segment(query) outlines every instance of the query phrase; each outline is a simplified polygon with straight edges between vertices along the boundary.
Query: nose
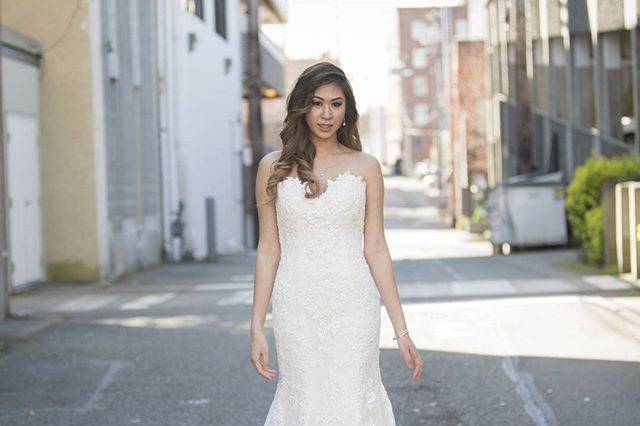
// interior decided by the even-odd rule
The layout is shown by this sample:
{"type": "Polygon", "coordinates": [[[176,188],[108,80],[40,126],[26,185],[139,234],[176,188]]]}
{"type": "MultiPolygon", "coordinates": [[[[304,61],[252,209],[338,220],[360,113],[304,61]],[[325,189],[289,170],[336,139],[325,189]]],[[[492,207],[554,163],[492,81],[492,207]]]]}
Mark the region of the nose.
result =
{"type": "Polygon", "coordinates": [[[329,105],[325,105],[323,108],[321,116],[323,118],[328,119],[332,118],[332,116],[331,109],[329,105]]]}

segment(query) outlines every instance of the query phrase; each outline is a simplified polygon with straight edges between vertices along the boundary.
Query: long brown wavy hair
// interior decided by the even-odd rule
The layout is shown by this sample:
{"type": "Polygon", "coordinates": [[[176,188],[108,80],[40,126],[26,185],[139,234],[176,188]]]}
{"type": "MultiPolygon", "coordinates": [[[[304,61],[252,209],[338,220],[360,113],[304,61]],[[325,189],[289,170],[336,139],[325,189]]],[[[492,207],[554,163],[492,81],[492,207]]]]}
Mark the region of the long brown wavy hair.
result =
{"type": "Polygon", "coordinates": [[[309,186],[305,198],[314,198],[320,193],[320,185],[317,178],[313,173],[313,163],[316,153],[315,146],[311,139],[311,132],[305,119],[306,115],[312,104],[312,98],[316,89],[321,86],[336,83],[343,91],[345,98],[345,126],[341,126],[337,132],[337,139],[340,144],[357,151],[362,151],[361,141],[357,127],[357,123],[359,116],[351,86],[343,70],[330,62],[320,62],[309,67],[303,71],[296,81],[292,91],[287,98],[287,113],[283,123],[284,127],[280,133],[283,148],[279,159],[273,165],[273,171],[268,180],[266,189],[271,203],[277,196],[277,184],[288,176],[295,165],[297,165],[297,174],[300,180],[309,186]]]}

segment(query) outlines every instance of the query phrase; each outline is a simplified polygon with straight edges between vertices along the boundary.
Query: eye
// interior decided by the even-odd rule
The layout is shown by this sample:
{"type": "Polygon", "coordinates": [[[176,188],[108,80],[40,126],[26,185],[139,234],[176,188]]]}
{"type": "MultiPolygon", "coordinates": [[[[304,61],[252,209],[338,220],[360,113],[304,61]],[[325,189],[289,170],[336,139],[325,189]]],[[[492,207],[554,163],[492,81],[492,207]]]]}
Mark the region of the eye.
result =
{"type": "Polygon", "coordinates": [[[336,102],[332,105],[337,108],[341,106],[343,104],[340,102],[336,102]]]}
{"type": "Polygon", "coordinates": [[[313,100],[312,105],[317,106],[321,106],[322,103],[319,101],[314,101],[313,100]]]}

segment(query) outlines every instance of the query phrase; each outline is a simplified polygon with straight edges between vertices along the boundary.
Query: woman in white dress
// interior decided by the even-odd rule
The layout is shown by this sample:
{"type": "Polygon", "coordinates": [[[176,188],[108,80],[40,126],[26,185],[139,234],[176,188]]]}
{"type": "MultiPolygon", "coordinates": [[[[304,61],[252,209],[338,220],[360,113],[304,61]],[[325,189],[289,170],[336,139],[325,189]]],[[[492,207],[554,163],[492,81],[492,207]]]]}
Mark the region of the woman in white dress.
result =
{"type": "Polygon", "coordinates": [[[370,425],[383,426],[396,425],[391,404],[381,380],[379,362],[381,297],[395,332],[394,338],[414,379],[420,380],[423,369],[423,361],[408,333],[395,279],[395,274],[384,235],[383,206],[384,189],[381,168],[376,158],[363,152],[357,128],[358,113],[351,87],[343,71],[331,63],[323,62],[307,68],[300,76],[287,100],[287,113],[281,135],[283,149],[265,155],[259,164],[255,190],[259,217],[259,242],[257,247],[251,328],[251,361],[259,375],[270,381],[278,374],[270,367],[268,342],[264,333],[264,325],[270,299],[272,303],[272,321],[279,372],[275,394],[264,425],[298,426],[319,425],[370,425]]]}

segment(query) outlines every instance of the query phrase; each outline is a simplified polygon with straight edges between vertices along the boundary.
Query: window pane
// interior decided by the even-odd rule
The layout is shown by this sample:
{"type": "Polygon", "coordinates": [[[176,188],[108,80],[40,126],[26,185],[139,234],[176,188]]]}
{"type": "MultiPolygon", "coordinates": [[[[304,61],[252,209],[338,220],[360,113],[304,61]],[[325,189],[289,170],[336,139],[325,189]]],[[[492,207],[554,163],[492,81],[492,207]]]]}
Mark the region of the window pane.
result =
{"type": "Polygon", "coordinates": [[[188,12],[193,14],[203,20],[204,20],[203,0],[183,0],[183,9],[188,12]]]}
{"type": "Polygon", "coordinates": [[[411,53],[412,57],[412,67],[419,69],[425,68],[427,64],[427,48],[414,48],[411,53]]]}
{"type": "Polygon", "coordinates": [[[414,105],[414,121],[415,125],[420,126],[425,126],[428,122],[428,105],[425,103],[418,103],[414,105]]]}
{"type": "Polygon", "coordinates": [[[214,6],[215,20],[214,18],[215,31],[221,36],[226,39],[227,38],[226,21],[226,0],[214,0],[214,6]]]}

